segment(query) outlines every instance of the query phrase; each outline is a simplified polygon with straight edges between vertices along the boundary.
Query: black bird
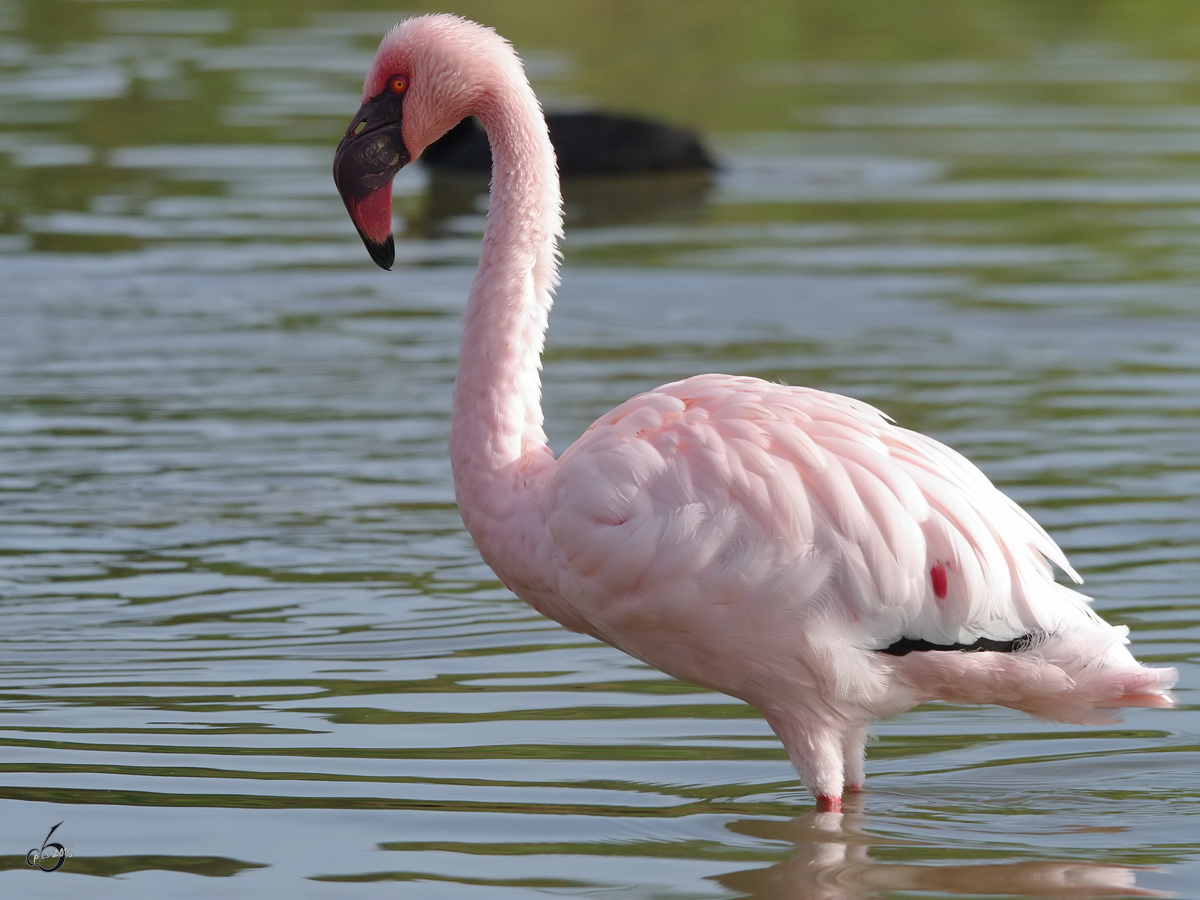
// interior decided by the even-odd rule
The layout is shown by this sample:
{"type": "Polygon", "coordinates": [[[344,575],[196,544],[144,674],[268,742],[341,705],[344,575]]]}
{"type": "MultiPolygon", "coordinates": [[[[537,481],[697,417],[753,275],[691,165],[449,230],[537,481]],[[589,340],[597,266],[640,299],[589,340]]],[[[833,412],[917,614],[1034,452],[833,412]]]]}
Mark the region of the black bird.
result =
{"type": "MultiPolygon", "coordinates": [[[[713,169],[714,164],[696,132],[638,118],[591,112],[579,113],[551,113],[546,116],[551,142],[555,149],[560,175],[618,174],[713,169]]],[[[433,170],[486,175],[491,172],[491,155],[486,135],[479,121],[471,116],[423,151],[419,160],[433,170]]]]}

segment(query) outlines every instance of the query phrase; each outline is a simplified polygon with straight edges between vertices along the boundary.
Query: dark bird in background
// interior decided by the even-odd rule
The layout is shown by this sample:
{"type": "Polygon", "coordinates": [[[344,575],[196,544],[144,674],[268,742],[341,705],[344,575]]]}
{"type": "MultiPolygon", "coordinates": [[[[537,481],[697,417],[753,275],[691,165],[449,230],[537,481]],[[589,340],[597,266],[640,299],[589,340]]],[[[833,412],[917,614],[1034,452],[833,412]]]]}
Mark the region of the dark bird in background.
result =
{"type": "MultiPolygon", "coordinates": [[[[592,112],[548,113],[546,118],[561,176],[713,170],[714,164],[696,132],[638,118],[592,112]]],[[[464,120],[422,152],[421,161],[435,171],[490,175],[492,163],[487,135],[477,118],[472,117],[464,120]]]]}

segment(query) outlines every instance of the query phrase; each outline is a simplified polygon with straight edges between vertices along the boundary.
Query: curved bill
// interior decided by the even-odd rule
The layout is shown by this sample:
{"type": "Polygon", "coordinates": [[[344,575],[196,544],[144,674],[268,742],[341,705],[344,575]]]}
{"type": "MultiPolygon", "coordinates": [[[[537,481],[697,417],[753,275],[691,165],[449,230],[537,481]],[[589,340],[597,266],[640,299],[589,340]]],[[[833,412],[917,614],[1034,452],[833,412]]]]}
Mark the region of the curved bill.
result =
{"type": "Polygon", "coordinates": [[[335,153],[333,171],[335,183],[350,216],[372,259],[384,269],[391,269],[395,253],[391,227],[392,205],[392,182],[396,173],[411,160],[402,138],[401,109],[403,96],[385,92],[365,103],[358,111],[335,153]]]}

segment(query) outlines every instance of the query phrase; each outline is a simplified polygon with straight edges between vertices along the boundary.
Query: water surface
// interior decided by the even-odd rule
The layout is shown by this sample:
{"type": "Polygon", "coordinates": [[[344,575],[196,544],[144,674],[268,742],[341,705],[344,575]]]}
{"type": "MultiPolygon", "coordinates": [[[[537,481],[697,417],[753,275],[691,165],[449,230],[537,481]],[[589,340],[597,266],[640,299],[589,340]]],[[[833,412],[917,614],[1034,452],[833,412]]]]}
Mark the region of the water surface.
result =
{"type": "Polygon", "coordinates": [[[869,791],[839,815],[816,814],[765,723],[742,703],[681,684],[538,616],[504,590],[476,555],[454,506],[445,446],[459,322],[482,227],[481,186],[401,173],[397,271],[383,274],[369,262],[332,188],[328,166],[377,38],[399,11],[370,3],[250,4],[25,0],[0,8],[0,740],[0,886],[15,897],[489,897],[576,895],[631,898],[1194,895],[1199,873],[1195,704],[1200,538],[1200,66],[1179,54],[1191,8],[1165,4],[1133,28],[1119,9],[1063,18],[1010,2],[858,16],[818,2],[762,9],[714,28],[715,5],[671,3],[643,12],[603,3],[569,16],[522,3],[467,5],[516,41],[548,105],[606,104],[703,126],[722,164],[715,177],[569,183],[567,261],[544,368],[548,430],[559,451],[604,411],[637,391],[703,370],[743,373],[855,395],[966,453],[1057,537],[1108,619],[1129,625],[1139,658],[1180,667],[1179,709],[1133,711],[1111,728],[1052,726],[1010,711],[929,706],[880,724],[868,757],[869,791]],[[24,856],[54,823],[73,856],[52,876],[30,870],[24,856]]]}

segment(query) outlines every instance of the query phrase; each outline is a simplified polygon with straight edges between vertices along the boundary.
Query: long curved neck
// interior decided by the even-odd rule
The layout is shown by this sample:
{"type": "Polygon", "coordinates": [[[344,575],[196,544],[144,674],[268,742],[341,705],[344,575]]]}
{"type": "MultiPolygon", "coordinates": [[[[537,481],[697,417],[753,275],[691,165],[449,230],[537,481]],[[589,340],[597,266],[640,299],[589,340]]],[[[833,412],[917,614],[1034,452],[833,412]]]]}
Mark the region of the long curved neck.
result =
{"type": "Polygon", "coordinates": [[[458,505],[469,530],[479,539],[476,526],[503,513],[504,493],[511,491],[516,472],[551,459],[542,425],[540,358],[557,276],[557,240],[561,233],[561,202],[555,160],[542,113],[529,84],[508,79],[486,96],[476,111],[488,134],[493,156],[491,198],[479,264],[464,316],[458,375],[454,387],[450,448],[458,505]]]}

